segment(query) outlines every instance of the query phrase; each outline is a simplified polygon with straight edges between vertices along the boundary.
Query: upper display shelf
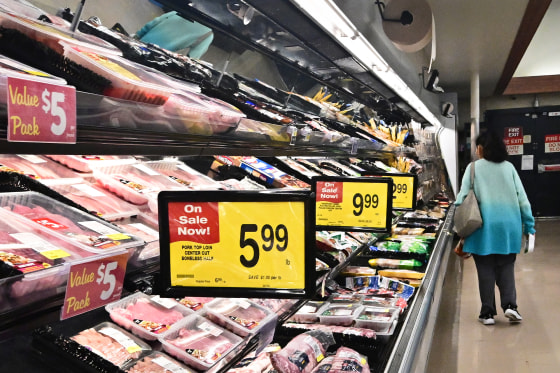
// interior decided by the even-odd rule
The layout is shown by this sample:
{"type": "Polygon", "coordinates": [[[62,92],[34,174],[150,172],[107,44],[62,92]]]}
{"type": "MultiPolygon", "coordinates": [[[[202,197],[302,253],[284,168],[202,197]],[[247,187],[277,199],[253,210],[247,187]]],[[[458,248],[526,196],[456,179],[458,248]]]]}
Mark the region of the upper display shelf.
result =
{"type": "MultiPolygon", "coordinates": [[[[348,95],[343,99],[320,80],[316,81],[319,91],[313,97],[275,88],[259,80],[218,71],[212,66],[140,41],[92,22],[80,22],[76,32],[69,31],[68,25],[49,23],[48,15],[39,20],[9,11],[0,12],[0,113],[6,125],[0,127],[6,141],[2,152],[68,154],[210,155],[218,154],[237,155],[365,155],[370,157],[377,153],[413,153],[414,136],[408,123],[386,124],[371,109],[348,95]],[[67,84],[76,87],[76,134],[62,133],[76,138],[76,142],[59,140],[49,134],[48,141],[40,142],[29,133],[13,133],[18,127],[12,119],[17,118],[23,123],[45,124],[45,131],[58,122],[57,118],[49,119],[49,108],[56,103],[48,100],[41,110],[25,111],[26,121],[15,114],[18,106],[26,109],[27,104],[19,99],[18,89],[38,102],[53,90],[63,99],[69,91],[57,88],[67,84]]],[[[299,59],[298,53],[313,55],[315,51],[302,45],[300,50],[293,48],[292,60],[299,59]]],[[[317,57],[312,69],[318,71],[328,66],[328,61],[317,57]]],[[[51,116],[60,117],[61,106],[50,110],[51,116]]],[[[73,116],[73,108],[70,104],[62,110],[73,116]]]]}
{"type": "Polygon", "coordinates": [[[185,17],[199,22],[213,29],[215,35],[214,42],[222,49],[233,51],[248,48],[256,50],[297,71],[286,84],[297,87],[302,75],[328,86],[344,95],[348,95],[359,102],[376,111],[380,118],[388,122],[408,122],[411,118],[419,122],[425,122],[422,117],[396,94],[393,89],[383,83],[345,49],[289,1],[260,1],[250,0],[242,1],[220,0],[162,0],[158,2],[169,8],[174,9],[185,17]]]}

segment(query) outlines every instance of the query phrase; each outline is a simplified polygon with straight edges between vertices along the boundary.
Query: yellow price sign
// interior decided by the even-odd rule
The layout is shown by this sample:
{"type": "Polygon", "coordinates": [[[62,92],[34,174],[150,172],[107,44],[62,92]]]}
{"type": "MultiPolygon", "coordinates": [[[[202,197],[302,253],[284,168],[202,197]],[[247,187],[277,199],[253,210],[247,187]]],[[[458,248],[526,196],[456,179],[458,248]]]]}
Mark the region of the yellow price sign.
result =
{"type": "Polygon", "coordinates": [[[416,206],[416,177],[413,175],[405,175],[401,176],[397,175],[383,175],[383,177],[390,177],[393,181],[393,208],[398,209],[414,209],[416,206]]]}
{"type": "Polygon", "coordinates": [[[382,179],[350,179],[334,178],[330,180],[317,180],[315,185],[316,201],[316,224],[319,228],[330,229],[354,229],[388,231],[390,226],[392,199],[391,181],[382,179]]]}
{"type": "Polygon", "coordinates": [[[293,201],[269,201],[249,202],[227,201],[225,202],[172,202],[168,203],[169,229],[169,249],[170,279],[172,287],[205,287],[287,289],[304,289],[306,284],[305,279],[305,222],[305,202],[293,201]]]}

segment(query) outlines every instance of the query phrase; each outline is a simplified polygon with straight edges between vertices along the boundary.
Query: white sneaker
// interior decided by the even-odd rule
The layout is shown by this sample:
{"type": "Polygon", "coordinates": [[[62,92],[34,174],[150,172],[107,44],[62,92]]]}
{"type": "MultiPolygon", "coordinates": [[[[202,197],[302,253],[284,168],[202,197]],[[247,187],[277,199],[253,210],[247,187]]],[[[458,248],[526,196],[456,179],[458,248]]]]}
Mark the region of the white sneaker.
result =
{"type": "Polygon", "coordinates": [[[518,309],[512,308],[507,308],[505,312],[505,317],[507,317],[508,318],[510,322],[521,322],[523,318],[522,317],[517,310],[518,309]]]}
{"type": "Polygon", "coordinates": [[[484,325],[494,325],[495,323],[495,322],[494,318],[490,315],[486,315],[482,316],[479,316],[479,322],[480,322],[484,325]]]}

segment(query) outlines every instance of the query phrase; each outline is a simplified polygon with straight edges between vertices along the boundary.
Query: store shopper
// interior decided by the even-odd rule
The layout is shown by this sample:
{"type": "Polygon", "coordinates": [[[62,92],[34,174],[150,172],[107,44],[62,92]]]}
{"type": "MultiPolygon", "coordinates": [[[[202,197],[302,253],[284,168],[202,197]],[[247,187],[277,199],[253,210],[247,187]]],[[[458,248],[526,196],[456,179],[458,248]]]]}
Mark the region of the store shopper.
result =
{"type": "MultiPolygon", "coordinates": [[[[499,290],[501,307],[510,322],[520,322],[522,317],[517,309],[517,305],[514,269],[517,254],[520,253],[522,234],[535,234],[534,221],[530,204],[519,176],[513,165],[505,159],[508,155],[505,143],[497,134],[489,131],[480,135],[476,141],[476,152],[479,159],[475,161],[474,191],[480,206],[483,226],[464,239],[463,251],[472,254],[477,268],[481,306],[479,321],[485,325],[495,324],[494,316],[497,315],[495,299],[495,285],[499,290]]],[[[467,167],[462,180],[461,189],[454,204],[460,205],[468,193],[471,182],[471,163],[467,167]]]]}
{"type": "Polygon", "coordinates": [[[199,59],[205,54],[212,42],[213,38],[213,33],[211,29],[196,22],[185,19],[175,11],[171,11],[160,16],[147,23],[134,35],[143,42],[155,44],[162,48],[178,53],[184,54],[192,58],[199,59]]]}

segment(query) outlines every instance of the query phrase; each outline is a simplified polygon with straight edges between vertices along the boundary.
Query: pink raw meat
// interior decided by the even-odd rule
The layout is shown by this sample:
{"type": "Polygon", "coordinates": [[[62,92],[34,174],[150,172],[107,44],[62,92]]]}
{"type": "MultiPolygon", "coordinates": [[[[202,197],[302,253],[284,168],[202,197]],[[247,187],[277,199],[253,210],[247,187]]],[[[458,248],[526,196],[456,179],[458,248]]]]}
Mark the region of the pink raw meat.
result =
{"type": "Polygon", "coordinates": [[[168,340],[169,343],[188,353],[192,356],[208,364],[212,364],[220,358],[225,353],[231,350],[234,346],[230,340],[221,334],[216,336],[202,330],[191,330],[182,328],[177,338],[168,340]]]}
{"type": "Polygon", "coordinates": [[[280,351],[271,355],[271,362],[274,368],[281,373],[310,373],[318,365],[319,361],[324,355],[328,346],[318,338],[322,339],[321,335],[321,331],[314,331],[301,334],[295,337],[280,351]]]}
{"type": "Polygon", "coordinates": [[[140,298],[134,303],[130,304],[125,308],[115,308],[110,312],[110,316],[117,324],[129,328],[132,322],[139,325],[150,332],[157,334],[165,332],[170,326],[184,317],[181,312],[171,309],[167,309],[152,302],[147,298],[140,298]]]}
{"type": "Polygon", "coordinates": [[[227,299],[225,299],[220,302],[212,306],[212,311],[218,313],[227,317],[238,324],[250,330],[256,328],[259,324],[267,315],[264,311],[248,303],[249,307],[245,308],[238,304],[227,299]]]}
{"type": "Polygon", "coordinates": [[[337,351],[332,363],[332,365],[328,372],[331,373],[356,372],[359,373],[369,373],[370,371],[369,366],[365,357],[357,352],[349,348],[345,347],[340,347],[337,351]]]}

